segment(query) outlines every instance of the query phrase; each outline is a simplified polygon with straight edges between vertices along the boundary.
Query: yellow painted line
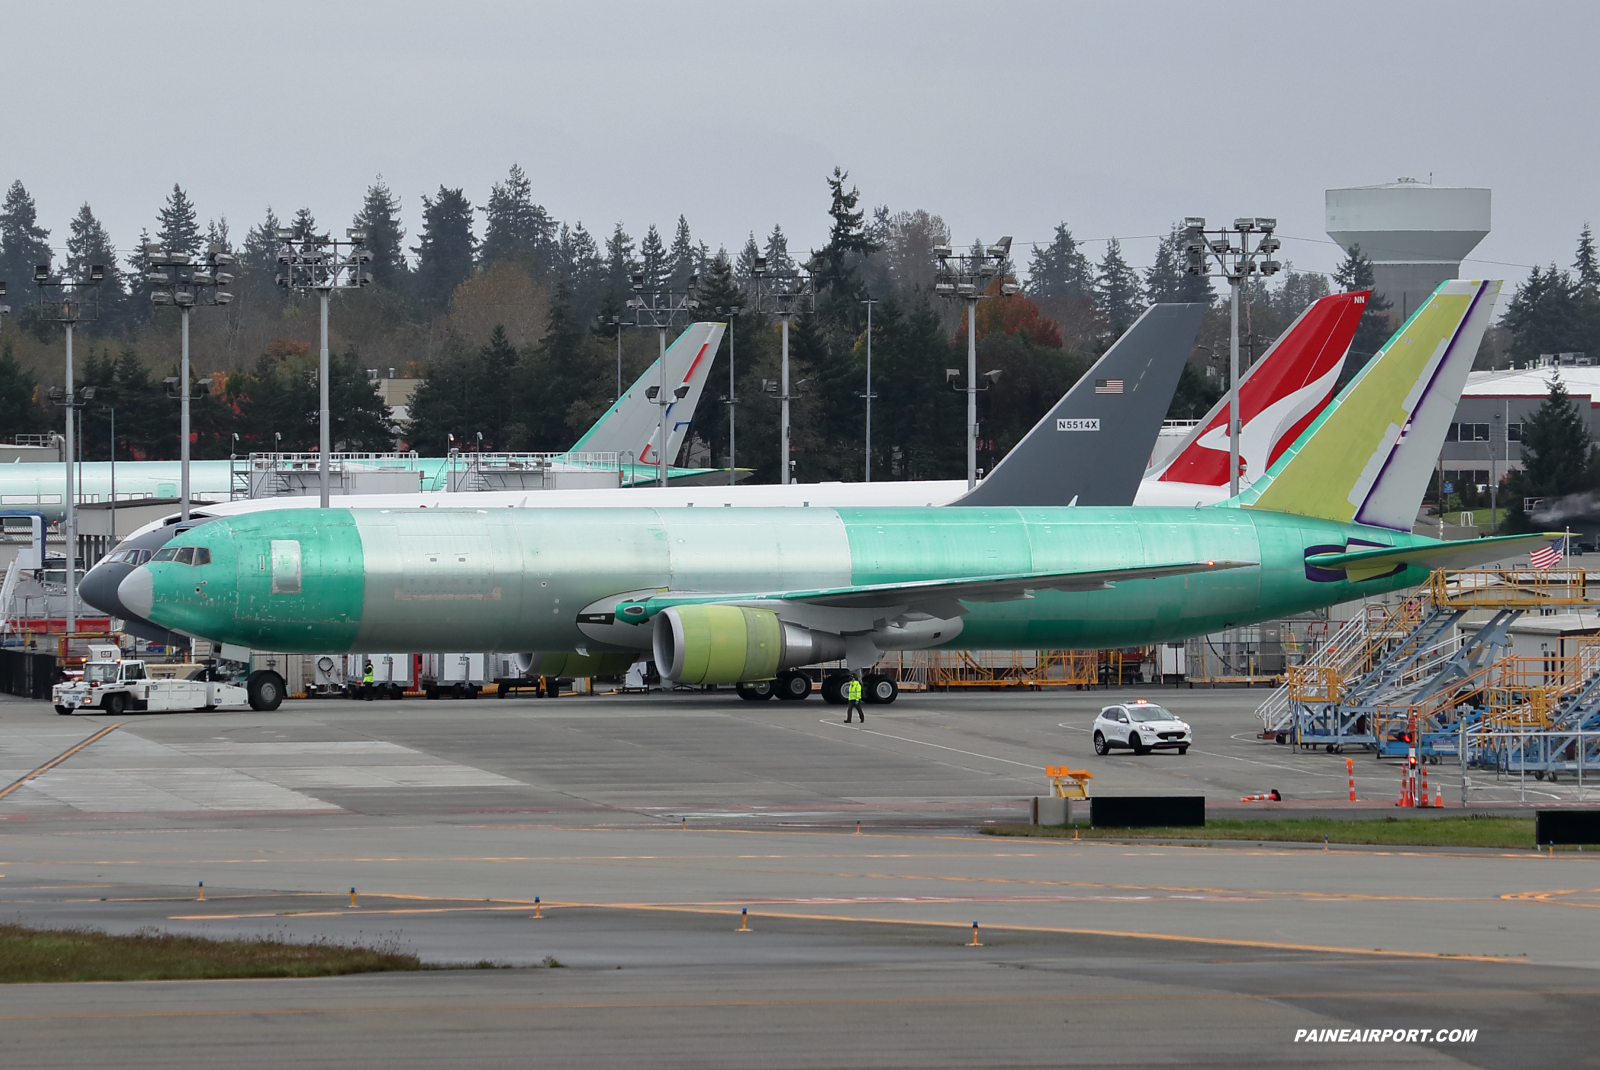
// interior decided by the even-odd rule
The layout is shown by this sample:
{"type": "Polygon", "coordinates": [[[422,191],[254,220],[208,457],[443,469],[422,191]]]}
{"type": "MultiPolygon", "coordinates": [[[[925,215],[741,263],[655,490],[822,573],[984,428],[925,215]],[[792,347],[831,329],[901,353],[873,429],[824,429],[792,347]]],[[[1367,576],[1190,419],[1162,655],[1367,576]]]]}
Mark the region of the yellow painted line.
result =
{"type": "Polygon", "coordinates": [[[91,744],[102,738],[127,722],[119,722],[108,726],[32,771],[0,791],[0,798],[3,798],[33,779],[63,762],[91,744]]]}
{"type": "MultiPolygon", "coordinates": [[[[1500,963],[1525,963],[1521,957],[1456,954],[1440,952],[1372,949],[1300,943],[1072,927],[1036,926],[998,923],[984,926],[985,930],[1063,935],[1112,937],[1258,949],[1390,958],[1437,959],[1500,963]]],[[[169,920],[226,920],[283,917],[316,917],[385,914],[424,914],[470,912],[499,912],[528,910],[535,905],[530,901],[491,900],[489,905],[389,908],[321,911],[184,915],[171,916],[169,920]]],[[[544,910],[571,909],[628,910],[715,915],[726,914],[751,899],[713,905],[547,901],[541,904],[544,910]]],[[[921,919],[761,910],[758,916],[774,919],[903,925],[967,930],[967,923],[921,919]]],[[[373,898],[426,898],[381,893],[373,898]]]]}

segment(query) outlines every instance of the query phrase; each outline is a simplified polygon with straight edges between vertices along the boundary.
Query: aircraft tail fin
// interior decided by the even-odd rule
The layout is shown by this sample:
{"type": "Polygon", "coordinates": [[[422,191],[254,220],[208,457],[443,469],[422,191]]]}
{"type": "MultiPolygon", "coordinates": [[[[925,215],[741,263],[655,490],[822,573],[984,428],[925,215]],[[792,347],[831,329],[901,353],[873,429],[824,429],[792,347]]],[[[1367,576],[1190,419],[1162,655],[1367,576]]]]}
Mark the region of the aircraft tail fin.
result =
{"type": "Polygon", "coordinates": [[[726,324],[716,322],[692,323],[666,350],[664,372],[660,360],[653,362],[571,448],[572,452],[613,452],[627,455],[637,465],[655,465],[659,460],[661,415],[658,404],[648,395],[649,387],[664,387],[668,396],[684,391],[666,407],[665,420],[667,432],[665,453],[669,461],[677,455],[707,381],[726,324]]]}
{"type": "MultiPolygon", "coordinates": [[[[1308,306],[1239,381],[1240,450],[1244,481],[1259,478],[1305,430],[1332,398],[1345,356],[1370,294],[1370,290],[1327,295],[1308,306]]],[[[1144,479],[1219,487],[1229,484],[1228,397],[1226,393],[1164,461],[1145,475],[1144,479]]]]}
{"type": "Polygon", "coordinates": [[[1500,281],[1450,280],[1440,286],[1259,481],[1227,504],[1412,531],[1418,507],[1500,289],[1500,281]]]}
{"type": "Polygon", "coordinates": [[[1131,505],[1206,308],[1200,303],[1154,305],[1140,317],[1028,433],[974,490],[951,504],[958,506],[1062,506],[1073,500],[1084,506],[1131,505]]]}

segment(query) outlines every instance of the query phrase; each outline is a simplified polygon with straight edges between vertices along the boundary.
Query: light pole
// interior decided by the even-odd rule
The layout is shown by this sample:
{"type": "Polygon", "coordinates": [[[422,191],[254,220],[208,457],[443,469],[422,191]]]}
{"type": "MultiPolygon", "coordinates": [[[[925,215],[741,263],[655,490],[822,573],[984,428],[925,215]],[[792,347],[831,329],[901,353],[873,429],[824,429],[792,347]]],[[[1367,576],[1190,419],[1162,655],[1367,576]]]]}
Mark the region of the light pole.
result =
{"type": "Polygon", "coordinates": [[[872,390],[872,308],[878,301],[868,298],[861,302],[867,306],[866,350],[866,391],[862,396],[865,400],[865,439],[864,482],[871,483],[871,429],[872,401],[876,396],[872,390]]]}
{"type": "Polygon", "coordinates": [[[780,274],[768,274],[766,257],[755,257],[752,273],[756,282],[757,309],[759,313],[776,316],[781,321],[781,374],[779,399],[781,403],[780,436],[781,483],[791,483],[793,462],[790,458],[790,403],[793,397],[790,390],[789,343],[790,323],[795,317],[815,310],[814,276],[793,270],[780,274]]]}
{"type": "Polygon", "coordinates": [[[669,409],[688,394],[687,383],[668,392],[665,381],[666,334],[678,316],[700,308],[697,297],[698,275],[693,273],[689,276],[687,290],[683,292],[664,290],[646,290],[643,273],[632,273],[630,280],[635,296],[628,303],[635,313],[636,326],[654,326],[658,332],[658,385],[646,390],[647,396],[658,408],[658,438],[656,446],[659,486],[666,487],[668,469],[666,421],[669,409]]]}
{"type": "Polygon", "coordinates": [[[624,328],[636,325],[620,316],[612,316],[608,317],[601,315],[596,317],[601,326],[611,326],[616,328],[616,390],[614,401],[620,402],[622,395],[622,332],[624,328]]]}
{"type": "Polygon", "coordinates": [[[304,293],[313,290],[318,294],[320,310],[319,358],[319,449],[320,507],[329,508],[331,429],[328,332],[329,297],[335,289],[356,289],[371,283],[371,273],[363,267],[372,257],[364,245],[365,235],[361,230],[347,229],[345,241],[308,234],[297,236],[293,228],[279,228],[275,235],[281,243],[276,280],[279,285],[304,293]]]}
{"type": "Polygon", "coordinates": [[[146,245],[144,250],[148,267],[145,281],[151,286],[151,302],[157,306],[176,305],[181,313],[181,360],[178,380],[182,393],[168,393],[180,400],[180,511],[183,522],[189,520],[191,503],[190,462],[190,403],[195,394],[191,386],[191,370],[189,348],[189,312],[196,305],[227,305],[233,295],[219,288],[233,282],[233,276],[219,269],[233,265],[235,258],[215,242],[208,244],[206,255],[198,258],[187,252],[171,252],[158,245],[146,245]]]}
{"type": "Polygon", "coordinates": [[[93,388],[86,387],[82,401],[76,397],[73,361],[73,333],[77,321],[94,319],[98,310],[96,298],[105,273],[103,265],[90,265],[87,276],[52,275],[50,264],[35,266],[34,281],[39,291],[41,317],[63,324],[65,328],[65,390],[59,395],[64,411],[64,444],[66,477],[64,526],[66,546],[66,625],[68,634],[76,631],[76,592],[77,524],[73,471],[74,457],[74,411],[92,396],[93,388]]]}
{"type": "Polygon", "coordinates": [[[1266,217],[1239,217],[1229,226],[1208,231],[1203,217],[1187,217],[1185,221],[1184,239],[1185,269],[1188,274],[1203,276],[1208,275],[1207,260],[1215,259],[1220,275],[1229,280],[1231,301],[1229,407],[1230,497],[1239,494],[1240,443],[1239,384],[1239,325],[1240,293],[1253,273],[1268,277],[1281,270],[1281,264],[1270,257],[1282,244],[1274,235],[1276,219],[1266,217]],[[1260,233],[1260,241],[1252,248],[1252,233],[1260,233]]]}
{"type": "Polygon", "coordinates": [[[734,334],[735,320],[741,311],[741,306],[716,306],[715,311],[718,316],[728,316],[729,372],[729,392],[723,402],[728,408],[729,436],[729,486],[736,485],[736,450],[735,417],[737,403],[734,358],[734,334]]]}
{"type": "MultiPolygon", "coordinates": [[[[101,411],[109,413],[110,423],[110,466],[109,529],[107,547],[114,547],[116,542],[115,536],[117,499],[115,485],[116,442],[115,425],[115,404],[102,407],[101,411]]],[[[116,399],[114,391],[112,397],[113,403],[116,399]]]]}
{"type": "MultiPolygon", "coordinates": [[[[977,386],[975,321],[978,302],[985,297],[1010,296],[1021,289],[1016,283],[1002,279],[999,295],[986,293],[990,282],[1002,274],[1008,261],[1012,238],[1006,235],[998,242],[967,254],[956,254],[950,246],[938,246],[933,251],[938,260],[935,276],[935,293],[948,299],[965,301],[967,308],[968,364],[966,386],[954,388],[967,394],[967,478],[969,491],[975,488],[978,428],[977,417],[977,393],[989,388],[977,386]]],[[[999,377],[996,371],[987,376],[991,384],[999,377]]]]}

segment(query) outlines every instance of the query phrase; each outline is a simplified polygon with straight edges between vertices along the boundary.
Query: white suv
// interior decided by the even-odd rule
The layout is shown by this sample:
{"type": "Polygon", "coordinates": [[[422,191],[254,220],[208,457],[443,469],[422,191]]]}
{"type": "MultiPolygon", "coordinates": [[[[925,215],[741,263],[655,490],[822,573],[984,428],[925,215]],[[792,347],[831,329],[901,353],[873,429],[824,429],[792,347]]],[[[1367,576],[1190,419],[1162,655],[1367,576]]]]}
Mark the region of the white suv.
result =
{"type": "Polygon", "coordinates": [[[1093,724],[1093,743],[1096,754],[1104,756],[1114,747],[1129,747],[1137,754],[1146,754],[1155,748],[1175,749],[1181,755],[1186,753],[1192,740],[1191,727],[1162,706],[1140,699],[1103,708],[1093,724]]]}

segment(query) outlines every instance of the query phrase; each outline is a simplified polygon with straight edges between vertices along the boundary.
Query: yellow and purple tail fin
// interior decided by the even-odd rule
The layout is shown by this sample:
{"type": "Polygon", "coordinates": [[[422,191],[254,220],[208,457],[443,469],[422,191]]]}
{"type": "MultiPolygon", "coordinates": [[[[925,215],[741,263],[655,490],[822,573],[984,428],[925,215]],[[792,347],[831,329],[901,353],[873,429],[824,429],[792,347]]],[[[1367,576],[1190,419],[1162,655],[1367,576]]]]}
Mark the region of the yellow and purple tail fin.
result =
{"type": "Polygon", "coordinates": [[[1227,504],[1410,531],[1500,289],[1500,281],[1453,280],[1442,283],[1262,478],[1227,504]]]}

